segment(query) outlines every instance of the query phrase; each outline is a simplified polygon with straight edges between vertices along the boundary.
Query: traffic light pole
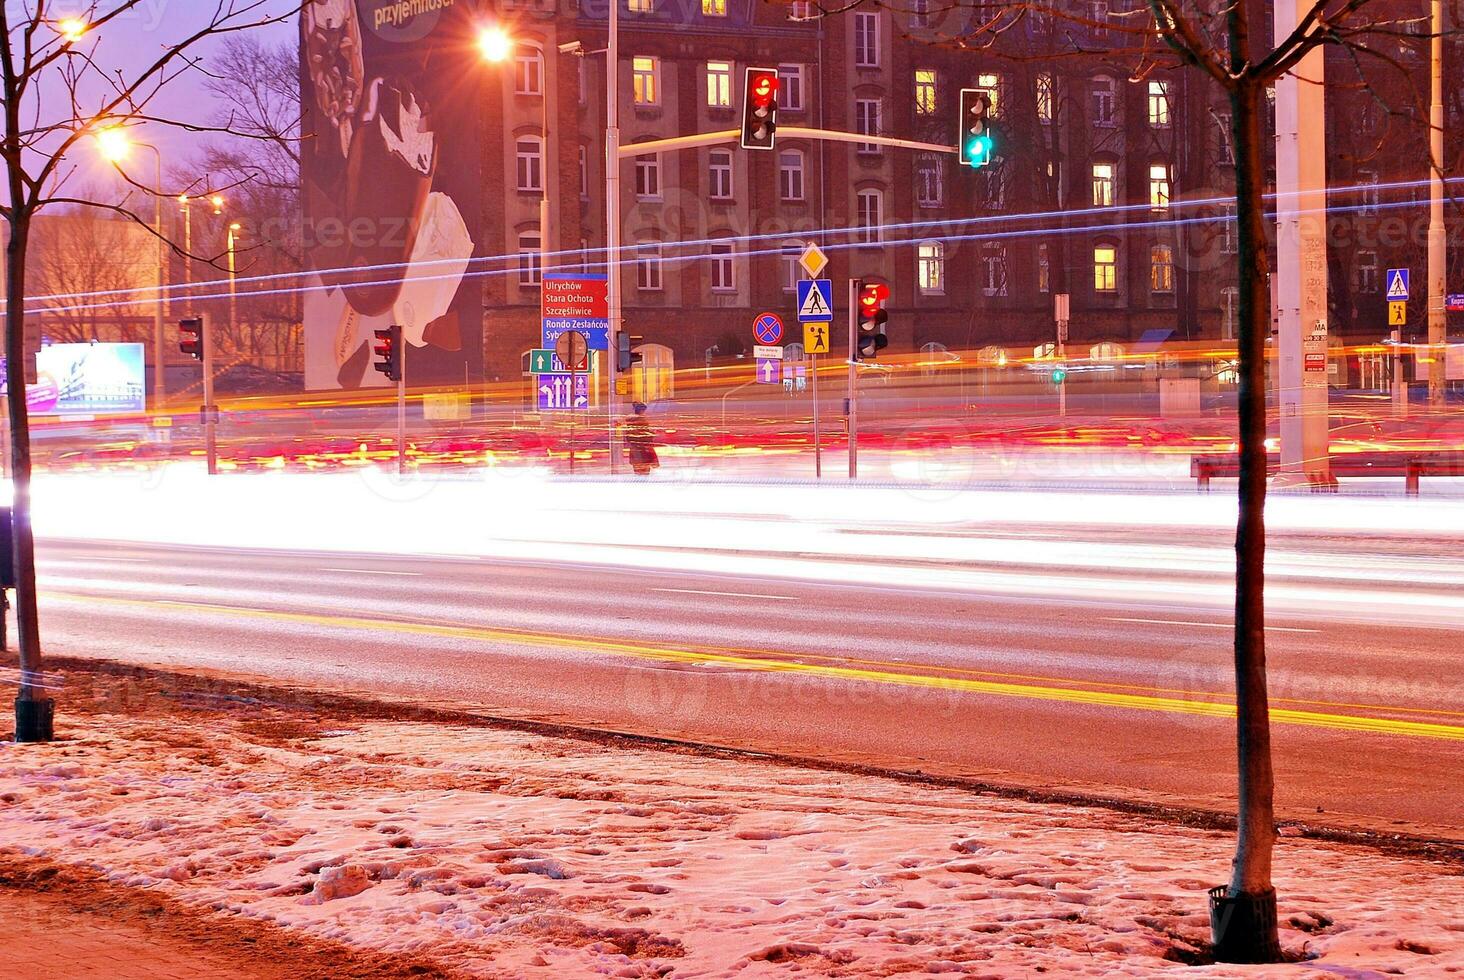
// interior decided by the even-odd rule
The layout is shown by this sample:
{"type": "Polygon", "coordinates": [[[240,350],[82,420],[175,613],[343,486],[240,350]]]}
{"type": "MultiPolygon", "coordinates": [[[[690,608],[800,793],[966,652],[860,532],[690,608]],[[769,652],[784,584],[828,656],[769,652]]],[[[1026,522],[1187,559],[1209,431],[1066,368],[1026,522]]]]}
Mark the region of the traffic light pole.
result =
{"type": "Polygon", "coordinates": [[[858,475],[858,425],[857,346],[858,298],[859,280],[852,278],[849,282],[848,297],[848,377],[847,381],[848,429],[848,452],[849,480],[856,480],[858,475]]]}
{"type": "Polygon", "coordinates": [[[397,352],[399,362],[397,385],[397,450],[398,464],[397,468],[399,476],[404,476],[407,470],[406,449],[406,386],[405,369],[406,365],[405,348],[397,352]]]}
{"type": "Polygon", "coordinates": [[[622,156],[618,123],[619,95],[619,25],[620,1],[610,3],[607,41],[606,190],[606,233],[608,332],[607,357],[607,414],[609,461],[609,474],[616,474],[620,449],[618,438],[618,340],[623,327],[621,288],[621,270],[620,161],[622,156]]]}
{"type": "Polygon", "coordinates": [[[210,330],[210,316],[200,315],[201,322],[200,333],[203,349],[203,410],[207,473],[215,476],[218,471],[216,422],[217,416],[217,409],[214,403],[214,339],[210,330]]]}

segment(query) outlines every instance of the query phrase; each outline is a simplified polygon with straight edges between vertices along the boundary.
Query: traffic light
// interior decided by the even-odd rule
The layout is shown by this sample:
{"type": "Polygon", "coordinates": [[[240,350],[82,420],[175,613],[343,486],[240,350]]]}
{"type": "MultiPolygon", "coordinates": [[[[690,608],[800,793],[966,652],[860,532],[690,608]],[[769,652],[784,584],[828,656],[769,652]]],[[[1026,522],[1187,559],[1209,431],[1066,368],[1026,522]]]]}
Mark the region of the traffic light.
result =
{"type": "Polygon", "coordinates": [[[202,318],[190,318],[179,321],[180,340],[179,347],[180,352],[200,361],[204,359],[204,345],[203,322],[202,318]]]}
{"type": "Polygon", "coordinates": [[[373,365],[377,371],[382,372],[390,381],[397,382],[402,379],[402,328],[396,324],[386,328],[374,330],[375,342],[372,348],[377,359],[373,365]]]}
{"type": "Polygon", "coordinates": [[[1060,385],[1064,384],[1067,376],[1067,371],[1065,367],[1057,367],[1052,369],[1050,377],[1052,384],[1056,385],[1060,385]]]}
{"type": "Polygon", "coordinates": [[[993,147],[993,141],[989,123],[990,103],[988,93],[979,89],[962,89],[960,93],[960,114],[958,135],[959,163],[974,168],[979,168],[990,163],[993,147]]]}
{"type": "Polygon", "coordinates": [[[856,284],[856,341],[855,360],[874,360],[880,350],[888,345],[886,330],[888,315],[884,305],[889,296],[889,288],[881,283],[872,283],[859,280],[856,284]]]}
{"type": "Polygon", "coordinates": [[[745,74],[745,93],[741,145],[745,149],[772,150],[774,145],[778,104],[776,99],[780,82],[776,69],[748,67],[745,74]]]}
{"type": "Polygon", "coordinates": [[[634,336],[622,331],[617,334],[617,364],[619,372],[628,372],[634,364],[642,362],[643,355],[632,350],[632,346],[637,346],[644,340],[643,336],[634,336]]]}

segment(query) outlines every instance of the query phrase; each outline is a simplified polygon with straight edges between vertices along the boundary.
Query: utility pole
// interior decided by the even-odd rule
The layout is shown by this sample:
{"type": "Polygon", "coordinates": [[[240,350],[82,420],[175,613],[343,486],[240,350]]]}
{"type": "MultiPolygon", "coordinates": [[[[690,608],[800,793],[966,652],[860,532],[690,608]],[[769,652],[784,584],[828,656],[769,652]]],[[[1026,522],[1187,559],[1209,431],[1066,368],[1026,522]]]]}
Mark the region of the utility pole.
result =
{"type": "Polygon", "coordinates": [[[166,257],[162,187],[162,168],[160,151],[152,147],[156,158],[156,175],[154,188],[157,279],[158,288],[154,312],[154,345],[155,349],[154,410],[162,411],[166,395],[164,306],[167,281],[166,257]]]}
{"type": "Polygon", "coordinates": [[[1428,394],[1430,410],[1443,410],[1446,384],[1446,356],[1447,324],[1445,305],[1446,279],[1446,236],[1443,203],[1444,116],[1442,93],[1444,10],[1442,0],[1431,0],[1432,18],[1431,58],[1430,150],[1429,167],[1430,207],[1427,240],[1427,336],[1429,347],[1428,394]]]}
{"type": "Polygon", "coordinates": [[[609,457],[609,470],[612,475],[617,469],[619,447],[617,438],[618,402],[617,394],[618,374],[617,356],[612,356],[618,349],[618,336],[623,328],[622,313],[620,255],[621,224],[620,219],[620,165],[618,116],[619,102],[619,71],[618,42],[620,5],[624,0],[610,0],[607,49],[606,184],[606,226],[607,300],[609,319],[607,354],[607,414],[609,457]]]}
{"type": "MultiPolygon", "coordinates": [[[[1275,485],[1297,487],[1333,487],[1329,454],[1328,325],[1326,239],[1326,155],[1318,150],[1326,145],[1323,52],[1318,47],[1276,82],[1276,126],[1277,262],[1273,280],[1280,360],[1277,372],[1280,413],[1281,462],[1275,485]]],[[[1289,37],[1311,4],[1310,0],[1279,0],[1274,7],[1275,37],[1289,37]]]]}
{"type": "Polygon", "coordinates": [[[407,469],[406,446],[406,349],[405,340],[399,329],[395,340],[402,345],[400,350],[395,352],[398,360],[397,395],[397,471],[399,476],[405,476],[407,469]]]}

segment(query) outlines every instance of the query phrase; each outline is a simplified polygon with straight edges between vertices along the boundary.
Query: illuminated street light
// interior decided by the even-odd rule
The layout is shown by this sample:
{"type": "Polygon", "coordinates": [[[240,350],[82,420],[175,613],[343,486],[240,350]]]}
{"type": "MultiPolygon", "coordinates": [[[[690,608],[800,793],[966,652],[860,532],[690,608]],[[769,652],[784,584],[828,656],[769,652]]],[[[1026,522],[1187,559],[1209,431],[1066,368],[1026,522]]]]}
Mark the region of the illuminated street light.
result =
{"type": "Polygon", "coordinates": [[[484,59],[491,62],[501,62],[507,59],[513,51],[513,39],[500,28],[494,27],[483,30],[479,38],[479,48],[484,59]]]}
{"type": "Polygon", "coordinates": [[[221,215],[226,200],[221,195],[214,195],[210,198],[210,202],[214,210],[214,215],[221,215]]]}
{"type": "Polygon", "coordinates": [[[56,27],[57,32],[69,43],[75,43],[85,34],[88,25],[82,18],[68,17],[57,22],[56,27]]]}
{"type": "Polygon", "coordinates": [[[133,145],[125,132],[121,127],[111,127],[98,132],[95,139],[100,156],[108,162],[116,164],[126,160],[130,154],[133,145]]]}

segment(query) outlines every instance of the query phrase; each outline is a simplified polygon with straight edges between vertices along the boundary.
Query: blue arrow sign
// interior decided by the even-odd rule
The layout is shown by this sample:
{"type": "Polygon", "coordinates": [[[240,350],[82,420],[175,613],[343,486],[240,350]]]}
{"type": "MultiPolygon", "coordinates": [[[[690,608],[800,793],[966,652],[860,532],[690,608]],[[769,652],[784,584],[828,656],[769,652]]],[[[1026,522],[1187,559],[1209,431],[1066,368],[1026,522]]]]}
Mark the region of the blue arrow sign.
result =
{"type": "Polygon", "coordinates": [[[756,379],[759,384],[777,384],[781,383],[782,364],[781,360],[758,358],[756,362],[756,379]]]}
{"type": "Polygon", "coordinates": [[[1387,270],[1387,289],[1386,298],[1390,301],[1408,299],[1410,290],[1409,275],[1410,270],[1405,268],[1387,270]]]}
{"type": "Polygon", "coordinates": [[[797,280],[798,318],[800,322],[833,320],[832,287],[832,279],[816,279],[814,280],[797,280]]]}
{"type": "Polygon", "coordinates": [[[535,380],[537,406],[540,411],[561,411],[587,408],[589,404],[588,382],[590,377],[586,374],[551,373],[537,376],[535,380]]]}

